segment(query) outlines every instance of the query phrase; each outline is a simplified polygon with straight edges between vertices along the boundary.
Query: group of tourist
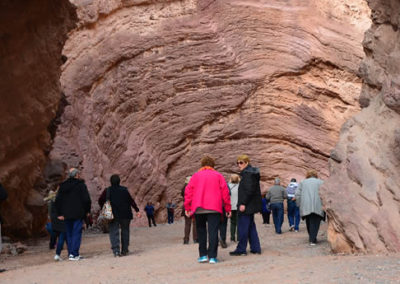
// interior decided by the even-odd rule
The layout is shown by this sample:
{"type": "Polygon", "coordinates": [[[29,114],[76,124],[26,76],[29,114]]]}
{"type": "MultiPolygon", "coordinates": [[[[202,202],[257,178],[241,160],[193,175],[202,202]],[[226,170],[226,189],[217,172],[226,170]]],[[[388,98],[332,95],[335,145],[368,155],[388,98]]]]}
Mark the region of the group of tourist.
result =
{"type": "Polygon", "coordinates": [[[320,222],[324,217],[321,200],[319,196],[319,189],[323,182],[319,179],[316,170],[311,170],[307,173],[306,179],[299,183],[293,178],[287,188],[281,187],[279,178],[275,179],[274,184],[263,199],[261,198],[260,181],[260,169],[251,166],[249,156],[242,155],[237,158],[237,163],[240,173],[240,177],[236,175],[231,176],[229,183],[226,183],[222,175],[214,169],[215,161],[211,156],[204,156],[201,160],[201,168],[191,177],[187,178],[186,185],[182,192],[184,199],[185,221],[185,231],[184,244],[188,243],[192,219],[197,231],[193,231],[193,240],[199,243],[199,252],[198,263],[208,262],[213,264],[218,262],[217,256],[218,252],[218,231],[220,231],[220,239],[221,247],[226,247],[225,240],[221,233],[224,229],[225,218],[231,218],[231,241],[238,241],[236,248],[229,254],[233,256],[240,256],[247,255],[247,244],[250,243],[250,254],[261,254],[261,247],[253,214],[263,212],[263,223],[269,223],[269,214],[272,213],[276,233],[280,235],[284,216],[284,200],[287,199],[287,206],[290,231],[299,231],[300,216],[306,220],[306,225],[309,236],[310,245],[316,245],[320,222]]]}

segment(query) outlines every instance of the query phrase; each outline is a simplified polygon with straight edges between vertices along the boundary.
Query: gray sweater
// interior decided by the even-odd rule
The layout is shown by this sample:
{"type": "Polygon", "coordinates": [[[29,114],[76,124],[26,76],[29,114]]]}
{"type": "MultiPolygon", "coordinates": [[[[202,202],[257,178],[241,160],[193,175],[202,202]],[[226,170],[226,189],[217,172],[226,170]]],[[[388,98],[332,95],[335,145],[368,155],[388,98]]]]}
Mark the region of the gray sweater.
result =
{"type": "Polygon", "coordinates": [[[284,187],[277,185],[275,185],[270,188],[266,197],[266,199],[270,201],[271,205],[273,203],[283,203],[283,199],[287,199],[287,195],[286,190],[284,187]]]}
{"type": "Polygon", "coordinates": [[[324,213],[322,207],[322,203],[319,194],[319,189],[323,182],[322,180],[313,177],[304,180],[300,183],[298,188],[296,192],[296,202],[300,209],[300,214],[302,217],[314,213],[323,217],[324,213]]]}

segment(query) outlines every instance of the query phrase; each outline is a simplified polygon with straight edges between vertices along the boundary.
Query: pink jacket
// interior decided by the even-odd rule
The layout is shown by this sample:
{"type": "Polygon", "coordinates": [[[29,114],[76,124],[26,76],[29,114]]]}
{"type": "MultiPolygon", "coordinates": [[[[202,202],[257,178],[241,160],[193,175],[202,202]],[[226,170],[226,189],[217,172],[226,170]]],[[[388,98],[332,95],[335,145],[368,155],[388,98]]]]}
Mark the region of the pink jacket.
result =
{"type": "Polygon", "coordinates": [[[200,207],[207,210],[212,210],[223,213],[222,207],[224,207],[226,212],[231,212],[231,206],[229,192],[225,179],[218,171],[206,168],[207,169],[202,168],[191,177],[190,181],[185,190],[185,201],[184,206],[185,210],[190,211],[192,216],[196,211],[196,209],[200,207]]]}

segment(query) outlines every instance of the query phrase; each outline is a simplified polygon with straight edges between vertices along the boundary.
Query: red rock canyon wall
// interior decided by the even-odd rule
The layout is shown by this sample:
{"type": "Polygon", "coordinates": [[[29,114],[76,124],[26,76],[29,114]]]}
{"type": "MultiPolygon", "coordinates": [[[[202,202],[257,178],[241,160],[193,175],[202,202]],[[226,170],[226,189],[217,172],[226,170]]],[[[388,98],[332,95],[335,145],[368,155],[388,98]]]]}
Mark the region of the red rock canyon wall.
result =
{"type": "Polygon", "coordinates": [[[40,0],[34,1],[17,1],[3,0],[0,4],[0,90],[1,97],[0,110],[0,180],[5,186],[10,194],[8,200],[1,205],[1,213],[4,218],[2,229],[7,235],[21,237],[28,237],[43,230],[47,214],[47,210],[43,202],[43,195],[47,187],[42,171],[46,161],[46,154],[50,151],[52,127],[51,122],[55,118],[61,95],[59,78],[61,73],[60,68],[62,63],[61,54],[68,30],[74,27],[74,22],[77,20],[74,7],[67,1],[40,0]]]}
{"type": "Polygon", "coordinates": [[[366,252],[370,253],[387,252],[400,252],[400,183],[400,74],[400,34],[399,30],[400,16],[400,2],[395,0],[369,0],[367,4],[371,7],[373,24],[370,29],[366,32],[363,44],[366,56],[361,65],[360,72],[363,79],[362,91],[360,101],[363,108],[361,112],[346,122],[341,131],[339,142],[330,161],[330,170],[331,174],[322,191],[323,199],[329,218],[329,240],[334,251],[339,252],[366,252]]]}
{"type": "Polygon", "coordinates": [[[310,167],[319,169],[323,178],[328,176],[327,162],[331,151],[338,139],[339,128],[348,118],[359,111],[358,100],[362,81],[356,76],[363,54],[361,43],[364,31],[370,26],[369,9],[364,1],[322,0],[217,0],[160,0],[92,1],[74,0],[80,20],[79,26],[71,35],[63,51],[68,60],[63,67],[61,81],[68,105],[63,113],[50,155],[52,159],[65,161],[68,165],[81,167],[93,199],[97,198],[112,173],[118,173],[141,205],[150,200],[159,205],[158,218],[164,218],[164,204],[167,198],[180,202],[180,192],[185,176],[191,174],[199,168],[199,160],[205,152],[216,158],[218,170],[227,176],[236,171],[235,160],[238,154],[246,153],[261,170],[264,191],[270,186],[272,178],[279,175],[286,183],[292,177],[303,178],[305,170],[310,167]]]}

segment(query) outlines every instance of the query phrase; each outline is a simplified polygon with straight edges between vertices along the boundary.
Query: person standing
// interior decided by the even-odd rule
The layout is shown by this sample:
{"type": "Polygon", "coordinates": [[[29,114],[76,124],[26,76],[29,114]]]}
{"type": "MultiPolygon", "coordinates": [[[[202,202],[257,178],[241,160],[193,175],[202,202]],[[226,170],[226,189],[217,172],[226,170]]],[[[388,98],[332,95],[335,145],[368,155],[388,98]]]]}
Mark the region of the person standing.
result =
{"type": "Polygon", "coordinates": [[[173,224],[174,220],[174,213],[176,205],[170,201],[169,201],[166,206],[168,219],[168,224],[173,224]]]}
{"type": "Polygon", "coordinates": [[[294,231],[297,232],[299,231],[300,215],[299,207],[296,205],[296,201],[295,194],[298,187],[298,183],[297,183],[295,178],[292,178],[290,183],[289,184],[286,189],[287,195],[287,212],[290,229],[290,231],[294,231]]]}
{"type": "Polygon", "coordinates": [[[69,178],[60,185],[55,202],[56,214],[58,219],[65,222],[67,243],[68,248],[69,260],[79,260],[82,258],[79,253],[79,251],[81,244],[83,221],[90,212],[91,206],[91,200],[86,186],[83,180],[79,179],[79,171],[75,168],[71,168],[68,173],[69,178]]]}
{"type": "Polygon", "coordinates": [[[267,194],[266,199],[270,201],[270,206],[272,213],[275,228],[275,232],[278,234],[282,234],[281,228],[283,223],[284,213],[284,207],[283,203],[284,199],[287,199],[287,196],[286,191],[284,187],[280,186],[280,180],[279,178],[275,178],[274,186],[272,186],[269,190],[267,194]]]}
{"type": "Polygon", "coordinates": [[[193,242],[196,243],[198,242],[197,236],[197,232],[195,219],[193,216],[191,217],[186,216],[185,211],[184,205],[185,203],[185,189],[191,178],[191,176],[187,176],[185,180],[185,184],[182,190],[181,189],[181,193],[183,200],[183,205],[182,216],[184,216],[185,223],[184,232],[184,237],[183,244],[189,244],[189,239],[191,227],[192,227],[192,232],[193,242]],[[192,225],[193,222],[193,227],[192,225]]]}
{"type": "Polygon", "coordinates": [[[109,224],[109,235],[111,244],[111,248],[115,257],[124,256],[128,255],[129,251],[130,223],[133,218],[131,207],[137,212],[137,217],[140,217],[139,209],[126,187],[120,185],[120,177],[115,174],[110,177],[111,186],[106,189],[106,200],[109,200],[111,205],[114,218],[109,224]]]}
{"type": "Polygon", "coordinates": [[[218,262],[217,256],[218,252],[218,231],[221,215],[224,209],[228,218],[231,216],[231,206],[228,187],[224,177],[219,172],[214,169],[215,165],[215,160],[209,156],[204,156],[201,160],[201,168],[192,177],[185,191],[185,214],[189,217],[195,214],[199,246],[199,254],[198,263],[208,262],[214,264],[218,262]],[[207,224],[208,226],[208,249],[207,246],[207,224]]]}
{"type": "Polygon", "coordinates": [[[271,212],[269,208],[269,203],[267,199],[265,194],[262,200],[262,212],[263,224],[270,224],[270,214],[271,212]]]}
{"type": "MultiPolygon", "coordinates": [[[[0,184],[0,202],[2,202],[8,198],[8,194],[4,187],[3,187],[1,183],[0,184]]],[[[3,222],[1,215],[0,216],[0,254],[2,250],[2,240],[1,229],[1,225],[3,222]]],[[[6,269],[0,269],[0,273],[6,271],[6,269]]]]}
{"type": "Polygon", "coordinates": [[[254,214],[262,211],[262,202],[260,186],[260,173],[259,169],[251,166],[249,157],[246,155],[242,155],[237,158],[237,164],[239,168],[241,177],[238,192],[238,201],[239,217],[238,221],[239,241],[235,250],[229,253],[234,256],[247,255],[247,243],[250,242],[250,252],[254,254],[261,254],[261,248],[255,222],[254,221],[254,214]]]}
{"type": "Polygon", "coordinates": [[[239,239],[238,238],[238,221],[237,223],[238,217],[237,209],[238,197],[238,193],[240,178],[240,176],[236,174],[232,174],[229,181],[228,186],[230,190],[231,208],[230,229],[230,238],[232,242],[234,242],[239,239]]]}
{"type": "Polygon", "coordinates": [[[151,227],[151,221],[155,227],[156,226],[157,226],[155,222],[154,211],[154,207],[151,202],[148,202],[145,208],[144,207],[144,212],[145,210],[148,221],[149,227],[151,227]]]}
{"type": "Polygon", "coordinates": [[[297,205],[300,207],[300,214],[302,218],[306,220],[307,231],[309,235],[309,239],[310,245],[316,245],[317,241],[317,237],[321,220],[323,220],[325,216],[324,212],[322,208],[322,204],[319,193],[319,189],[323,183],[322,179],[318,179],[318,175],[316,170],[311,170],[307,172],[306,179],[302,181],[299,185],[295,195],[297,205]]]}

